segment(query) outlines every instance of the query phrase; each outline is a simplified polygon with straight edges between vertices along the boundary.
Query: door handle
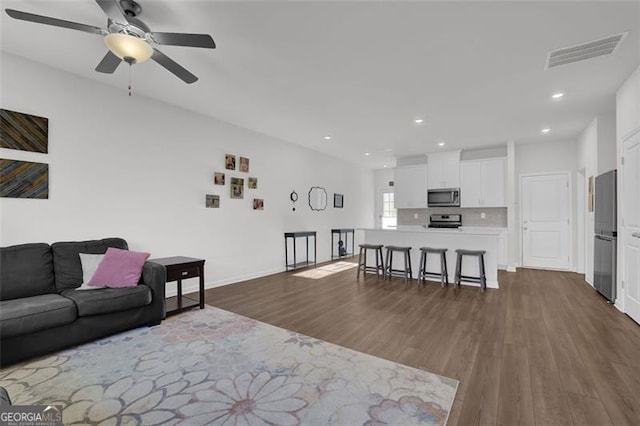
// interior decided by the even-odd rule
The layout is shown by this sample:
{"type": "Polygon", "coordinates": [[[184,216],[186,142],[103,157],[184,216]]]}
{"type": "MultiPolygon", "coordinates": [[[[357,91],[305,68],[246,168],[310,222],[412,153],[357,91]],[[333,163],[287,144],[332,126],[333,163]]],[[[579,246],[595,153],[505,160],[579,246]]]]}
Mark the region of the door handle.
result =
{"type": "Polygon", "coordinates": [[[632,237],[639,238],[640,238],[640,232],[634,232],[633,234],[632,232],[632,237]]]}

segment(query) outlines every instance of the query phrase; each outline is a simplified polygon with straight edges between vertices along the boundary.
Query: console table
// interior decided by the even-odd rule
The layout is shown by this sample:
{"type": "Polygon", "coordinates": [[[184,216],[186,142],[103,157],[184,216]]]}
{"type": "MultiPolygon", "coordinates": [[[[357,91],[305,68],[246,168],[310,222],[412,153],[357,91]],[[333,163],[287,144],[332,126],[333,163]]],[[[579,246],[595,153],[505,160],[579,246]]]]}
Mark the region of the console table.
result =
{"type": "Polygon", "coordinates": [[[332,229],[331,232],[331,259],[339,258],[354,255],[354,228],[341,228],[339,229],[332,229]],[[347,252],[341,255],[338,249],[338,256],[334,255],[334,251],[335,245],[334,238],[335,234],[338,234],[338,241],[343,240],[345,249],[346,250],[348,243],[348,239],[349,233],[351,236],[351,252],[347,252]],[[344,240],[341,238],[344,234],[344,240]]]}
{"type": "Polygon", "coordinates": [[[197,306],[201,309],[204,309],[204,259],[177,256],[171,257],[152,259],[148,260],[164,266],[166,270],[166,282],[177,281],[177,294],[175,304],[170,298],[167,303],[167,316],[179,313],[197,306]],[[199,296],[198,300],[182,295],[182,279],[199,277],[199,296]]]}
{"type": "Polygon", "coordinates": [[[288,232],[284,234],[285,242],[285,261],[286,271],[295,270],[300,267],[307,266],[312,263],[316,265],[317,252],[316,237],[316,231],[306,231],[304,232],[288,232]],[[306,239],[306,261],[297,262],[296,241],[297,238],[304,238],[306,239]],[[291,239],[293,244],[293,263],[289,264],[288,243],[289,239],[291,239]],[[309,237],[313,237],[314,257],[312,260],[309,259],[309,237]]]}

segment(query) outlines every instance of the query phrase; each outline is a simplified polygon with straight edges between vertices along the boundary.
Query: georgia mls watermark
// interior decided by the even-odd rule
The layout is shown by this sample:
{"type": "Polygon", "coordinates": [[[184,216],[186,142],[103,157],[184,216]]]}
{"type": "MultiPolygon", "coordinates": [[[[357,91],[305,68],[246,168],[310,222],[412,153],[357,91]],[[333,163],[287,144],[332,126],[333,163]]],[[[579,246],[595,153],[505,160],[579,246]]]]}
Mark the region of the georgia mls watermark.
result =
{"type": "Polygon", "coordinates": [[[4,406],[0,407],[0,426],[63,426],[62,415],[62,406],[30,405],[4,406]]]}

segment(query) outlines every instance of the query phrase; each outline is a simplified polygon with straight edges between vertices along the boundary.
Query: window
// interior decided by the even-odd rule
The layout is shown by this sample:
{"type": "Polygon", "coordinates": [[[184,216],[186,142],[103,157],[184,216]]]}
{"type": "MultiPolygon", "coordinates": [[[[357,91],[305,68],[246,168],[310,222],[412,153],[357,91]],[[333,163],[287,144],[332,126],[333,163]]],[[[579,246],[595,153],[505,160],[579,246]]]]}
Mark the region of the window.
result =
{"type": "Polygon", "coordinates": [[[394,205],[394,192],[386,192],[381,195],[383,195],[382,200],[383,204],[382,209],[382,228],[385,229],[391,228],[395,228],[397,223],[397,211],[394,205]]]}

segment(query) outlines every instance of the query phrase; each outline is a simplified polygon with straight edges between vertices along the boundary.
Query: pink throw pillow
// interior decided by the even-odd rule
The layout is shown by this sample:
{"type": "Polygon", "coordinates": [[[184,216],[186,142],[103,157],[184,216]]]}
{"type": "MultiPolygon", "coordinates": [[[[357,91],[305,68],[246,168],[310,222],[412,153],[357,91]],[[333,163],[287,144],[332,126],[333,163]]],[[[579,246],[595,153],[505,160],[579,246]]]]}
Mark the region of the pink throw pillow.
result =
{"type": "Polygon", "coordinates": [[[103,259],[102,259],[88,285],[94,287],[105,287],[116,288],[136,286],[139,281],[144,263],[149,257],[151,253],[137,252],[113,248],[108,248],[103,259]]]}

